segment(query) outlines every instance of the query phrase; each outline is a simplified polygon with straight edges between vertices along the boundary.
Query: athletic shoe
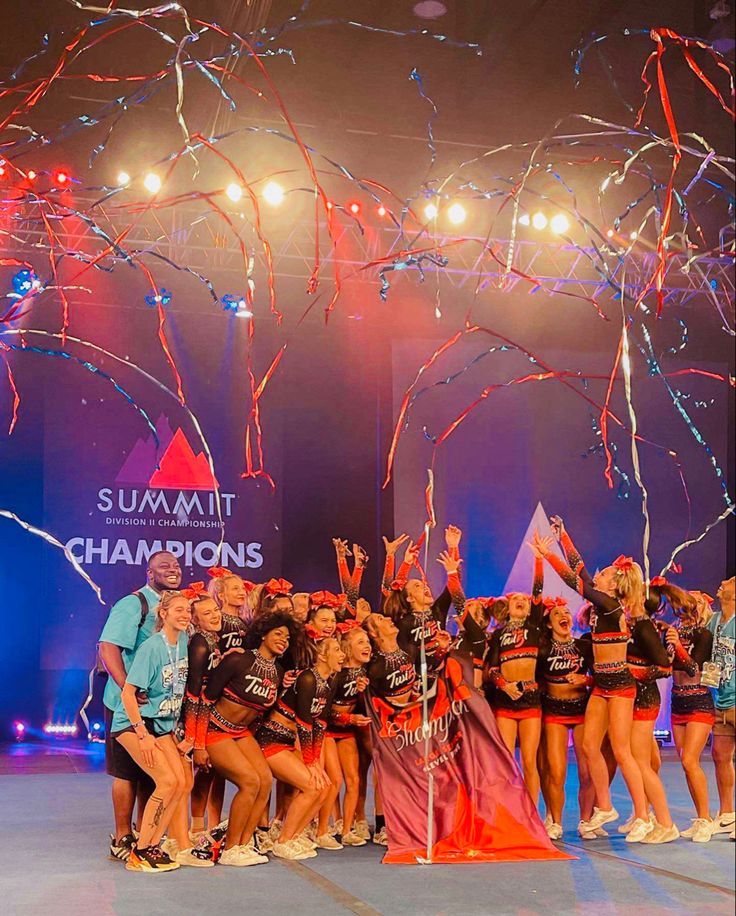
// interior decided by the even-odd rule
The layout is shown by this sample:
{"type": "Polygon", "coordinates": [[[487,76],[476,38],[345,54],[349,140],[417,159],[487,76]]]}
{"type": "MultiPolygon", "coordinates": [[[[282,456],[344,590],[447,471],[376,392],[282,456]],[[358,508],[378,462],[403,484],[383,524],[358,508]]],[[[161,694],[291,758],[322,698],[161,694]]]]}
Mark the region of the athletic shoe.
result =
{"type": "Polygon", "coordinates": [[[132,833],[124,835],[118,842],[113,835],[110,835],[110,858],[119,861],[126,862],[135,843],[135,838],[132,833]]]}
{"type": "Polygon", "coordinates": [[[720,834],[730,834],[734,831],[736,822],[736,812],[726,812],[718,815],[714,820],[713,835],[720,834]]]}
{"type": "Polygon", "coordinates": [[[655,825],[652,831],[641,840],[642,843],[651,844],[664,844],[679,839],[680,835],[679,831],[674,823],[669,827],[665,827],[655,821],[655,825]]]}
{"type": "Polygon", "coordinates": [[[171,871],[180,868],[179,864],[173,861],[157,846],[151,846],[147,848],[140,848],[134,847],[131,851],[125,867],[128,870],[150,873],[171,871]]]}
{"type": "Polygon", "coordinates": [[[336,820],[333,825],[328,828],[328,834],[333,837],[339,835],[343,834],[343,821],[341,817],[340,819],[336,820]]]}
{"type": "Polygon", "coordinates": [[[612,808],[607,810],[603,810],[597,807],[594,807],[593,814],[588,822],[590,829],[594,830],[618,819],[619,815],[616,809],[612,808]]]}
{"type": "Polygon", "coordinates": [[[358,836],[367,841],[371,839],[371,832],[367,820],[363,819],[355,822],[352,832],[356,833],[358,836]]]}
{"type": "Polygon", "coordinates": [[[592,840],[603,837],[608,838],[608,833],[603,827],[591,828],[590,823],[591,822],[582,820],[578,822],[578,833],[583,840],[592,840]]]}
{"type": "Polygon", "coordinates": [[[269,829],[269,833],[274,843],[278,842],[283,824],[281,820],[274,819],[271,824],[269,829]]]}
{"type": "MultiPolygon", "coordinates": [[[[681,838],[692,839],[695,831],[695,825],[698,818],[692,818],[690,827],[680,832],[681,838]]],[[[708,823],[712,825],[712,820],[708,818],[708,823]]]]}
{"type": "Polygon", "coordinates": [[[629,843],[635,843],[642,842],[644,838],[654,831],[654,826],[651,821],[637,818],[632,825],[631,829],[624,840],[629,843]]]}
{"type": "Polygon", "coordinates": [[[178,851],[174,861],[183,866],[198,867],[213,867],[215,863],[213,859],[211,851],[205,849],[201,847],[192,847],[187,849],[178,851]]]}
{"type": "Polygon", "coordinates": [[[255,833],[256,847],[258,852],[263,855],[273,850],[274,842],[268,830],[269,829],[257,828],[255,833]]]}
{"type": "Polygon", "coordinates": [[[386,829],[385,827],[374,833],[373,839],[373,843],[379,845],[384,846],[388,846],[388,842],[386,829]]]}
{"type": "Polygon", "coordinates": [[[701,843],[705,843],[709,842],[712,836],[713,828],[713,822],[708,818],[697,818],[693,820],[692,827],[680,835],[684,837],[691,838],[693,842],[701,843]]]}
{"type": "Polygon", "coordinates": [[[343,844],[338,841],[327,833],[317,837],[316,841],[318,848],[330,850],[339,850],[343,848],[343,844]]]}
{"type": "Polygon", "coordinates": [[[617,828],[617,832],[621,834],[628,834],[632,827],[636,818],[635,814],[632,812],[628,819],[622,824],[617,828]]]}
{"type": "Polygon", "coordinates": [[[172,838],[167,838],[159,843],[159,848],[169,857],[171,861],[175,861],[180,849],[177,841],[172,838]]]}
{"type": "Polygon", "coordinates": [[[546,831],[548,836],[551,840],[556,841],[561,839],[563,834],[563,830],[562,826],[552,821],[549,825],[546,826],[546,831]]]}
{"type": "Polygon", "coordinates": [[[315,857],[318,854],[313,850],[308,850],[301,846],[293,839],[284,843],[278,842],[274,844],[273,852],[276,857],[293,860],[298,860],[315,857]]]}
{"type": "Polygon", "coordinates": [[[352,830],[343,835],[341,841],[344,846],[362,846],[367,844],[367,840],[361,836],[354,830],[352,830]]]}
{"type": "Polygon", "coordinates": [[[224,839],[226,835],[229,821],[227,819],[222,821],[214,828],[210,831],[210,835],[214,843],[221,843],[224,839]]]}
{"type": "Polygon", "coordinates": [[[248,864],[266,864],[270,861],[267,856],[258,853],[255,848],[252,840],[249,844],[244,844],[239,847],[242,857],[248,861],[248,864]]]}
{"type": "Polygon", "coordinates": [[[303,832],[311,841],[315,842],[317,837],[317,823],[315,819],[306,826],[303,832]]]}
{"type": "Polygon", "coordinates": [[[552,815],[548,812],[547,812],[543,821],[543,825],[546,829],[552,825],[553,821],[552,815]]]}
{"type": "Polygon", "coordinates": [[[317,843],[313,840],[305,832],[293,838],[293,841],[308,851],[312,851],[318,849],[317,843]]]}
{"type": "Polygon", "coordinates": [[[255,861],[251,861],[249,857],[243,853],[243,847],[239,846],[234,846],[223,849],[219,857],[218,864],[237,867],[243,867],[257,863],[255,861]]]}

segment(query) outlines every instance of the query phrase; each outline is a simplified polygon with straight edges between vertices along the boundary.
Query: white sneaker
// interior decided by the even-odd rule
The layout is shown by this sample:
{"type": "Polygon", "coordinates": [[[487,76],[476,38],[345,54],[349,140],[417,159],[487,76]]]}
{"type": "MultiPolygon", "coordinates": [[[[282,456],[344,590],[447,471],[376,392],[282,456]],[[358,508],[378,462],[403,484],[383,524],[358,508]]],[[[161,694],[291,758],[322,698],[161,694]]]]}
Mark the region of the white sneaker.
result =
{"type": "Polygon", "coordinates": [[[632,825],[631,829],[626,836],[625,841],[631,843],[635,843],[642,842],[644,838],[650,834],[655,829],[651,821],[637,818],[632,825]]]}
{"type": "Polygon", "coordinates": [[[274,841],[270,834],[269,830],[260,828],[257,828],[256,833],[256,838],[258,850],[258,853],[265,854],[273,850],[274,841]]]}
{"type": "Polygon", "coordinates": [[[279,841],[280,833],[283,826],[283,822],[279,820],[274,819],[271,824],[269,829],[269,833],[272,839],[275,843],[279,841]]]}
{"type": "Polygon", "coordinates": [[[734,831],[736,822],[736,812],[726,812],[724,813],[720,813],[714,820],[713,835],[720,834],[730,834],[734,831]]]}
{"type": "Polygon", "coordinates": [[[360,820],[355,822],[352,832],[356,833],[358,836],[367,841],[371,839],[371,835],[369,826],[367,820],[360,820]]]}
{"type": "Polygon", "coordinates": [[[284,843],[278,842],[274,844],[273,852],[276,857],[294,860],[298,860],[315,857],[317,853],[312,850],[307,850],[292,839],[284,843]]]}
{"type": "Polygon", "coordinates": [[[692,827],[680,834],[681,836],[691,838],[693,842],[702,843],[706,843],[710,841],[713,831],[713,822],[708,818],[697,818],[693,820],[692,827]]]}
{"type": "Polygon", "coordinates": [[[178,842],[172,838],[168,838],[159,843],[159,847],[172,861],[176,861],[180,850],[178,842]]]}
{"type": "Polygon", "coordinates": [[[294,841],[305,848],[308,851],[316,850],[318,847],[316,842],[305,832],[298,836],[294,838],[294,841]]]}
{"type": "Polygon", "coordinates": [[[553,823],[553,818],[549,812],[547,812],[543,821],[543,825],[546,831],[553,823]]]}
{"type": "Polygon", "coordinates": [[[352,830],[342,836],[342,844],[345,846],[362,846],[367,844],[367,840],[358,834],[356,830],[352,830]]]}
{"type": "Polygon", "coordinates": [[[338,841],[327,833],[317,837],[316,841],[318,848],[329,850],[339,850],[343,848],[343,844],[338,841]]]}
{"type": "Polygon", "coordinates": [[[563,830],[562,826],[552,821],[546,828],[547,835],[551,840],[556,841],[561,839],[563,834],[563,830]]]}
{"type": "Polygon", "coordinates": [[[264,864],[269,862],[268,857],[258,852],[255,847],[253,839],[248,843],[240,847],[244,852],[244,854],[253,859],[253,864],[264,864]]]}
{"type": "Polygon", "coordinates": [[[588,822],[590,829],[594,830],[618,819],[619,814],[615,808],[604,810],[594,806],[593,814],[588,822]]]}
{"type": "Polygon", "coordinates": [[[373,843],[379,845],[388,846],[388,842],[386,829],[385,827],[373,834],[373,843]]]}
{"type": "Polygon", "coordinates": [[[674,823],[669,827],[665,827],[655,821],[654,829],[640,841],[647,844],[664,844],[679,839],[680,835],[679,831],[674,823]]]}
{"type": "Polygon", "coordinates": [[[238,846],[234,846],[222,850],[218,862],[219,865],[239,867],[243,867],[256,863],[248,861],[246,857],[242,853],[242,847],[238,846]]]}
{"type": "Polygon", "coordinates": [[[194,847],[183,850],[180,850],[176,856],[175,860],[179,865],[195,867],[214,867],[214,862],[211,852],[201,847],[194,847]]]}
{"type": "Polygon", "coordinates": [[[636,818],[634,813],[632,812],[628,819],[622,824],[617,828],[617,832],[621,834],[627,834],[631,829],[636,818]]]}
{"type": "Polygon", "coordinates": [[[327,832],[331,836],[341,835],[343,832],[343,819],[338,819],[329,827],[327,832]]]}

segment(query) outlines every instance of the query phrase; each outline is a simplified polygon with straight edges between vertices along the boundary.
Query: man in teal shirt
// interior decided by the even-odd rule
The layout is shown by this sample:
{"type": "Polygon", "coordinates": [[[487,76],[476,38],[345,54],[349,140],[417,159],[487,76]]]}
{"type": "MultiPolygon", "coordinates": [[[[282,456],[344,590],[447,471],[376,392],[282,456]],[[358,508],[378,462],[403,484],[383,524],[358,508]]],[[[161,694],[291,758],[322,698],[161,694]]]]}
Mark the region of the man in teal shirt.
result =
{"type": "Polygon", "coordinates": [[[118,742],[110,738],[112,716],[120,701],[120,694],[128,670],[138,648],[152,634],[156,620],[156,610],[162,591],[179,589],[182,573],[177,558],[167,550],[151,554],[146,571],[147,584],[137,591],[119,600],[112,608],[100,636],[99,654],[109,676],[104,691],[106,738],[106,772],[113,777],[112,797],[115,821],[115,835],[111,837],[110,854],[116,858],[126,861],[133,843],[132,826],[133,809],[139,789],[145,789],[148,796],[152,787],[151,779],[137,765],[118,742]]]}
{"type": "Polygon", "coordinates": [[[714,823],[714,833],[726,833],[735,840],[736,817],[734,801],[734,750],[736,746],[736,611],[735,576],[722,582],[717,593],[720,609],[709,621],[708,627],[713,634],[713,646],[711,660],[720,670],[720,684],[715,696],[716,720],[713,730],[712,753],[720,802],[718,815],[714,823]]]}

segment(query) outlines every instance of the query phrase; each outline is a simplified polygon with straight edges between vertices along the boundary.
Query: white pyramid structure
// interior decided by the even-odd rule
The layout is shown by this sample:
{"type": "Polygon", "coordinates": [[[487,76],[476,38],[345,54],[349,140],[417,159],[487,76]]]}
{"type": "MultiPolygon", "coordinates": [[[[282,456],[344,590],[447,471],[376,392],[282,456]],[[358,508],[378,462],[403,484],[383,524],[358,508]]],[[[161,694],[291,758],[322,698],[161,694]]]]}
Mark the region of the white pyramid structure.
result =
{"type": "MultiPolygon", "coordinates": [[[[504,588],[504,593],[517,592],[529,593],[532,587],[534,556],[528,545],[535,530],[543,537],[554,536],[547,515],[541,502],[539,502],[534,512],[521,543],[504,588]]],[[[544,596],[561,597],[567,601],[573,616],[585,602],[580,594],[566,585],[554,569],[545,561],[544,568],[544,596]]],[[[560,557],[564,557],[560,547],[555,539],[553,549],[560,557]]]]}

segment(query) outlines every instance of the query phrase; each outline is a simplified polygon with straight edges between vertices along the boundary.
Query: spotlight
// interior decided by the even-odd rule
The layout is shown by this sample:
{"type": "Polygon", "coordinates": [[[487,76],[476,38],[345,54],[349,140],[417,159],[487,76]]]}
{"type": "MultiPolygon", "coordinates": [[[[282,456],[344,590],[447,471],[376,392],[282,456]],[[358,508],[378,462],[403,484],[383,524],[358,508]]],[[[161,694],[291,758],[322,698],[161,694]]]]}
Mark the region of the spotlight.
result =
{"type": "Polygon", "coordinates": [[[464,222],[466,217],[466,212],[464,207],[459,203],[454,203],[448,208],[447,213],[448,218],[453,225],[458,225],[464,222]]]}
{"type": "Polygon", "coordinates": [[[151,172],[146,175],[143,182],[144,186],[149,193],[156,194],[161,189],[162,183],[161,178],[155,173],[151,172]]]}
{"type": "Polygon", "coordinates": [[[280,205],[284,198],[284,192],[282,187],[275,181],[269,181],[265,186],[263,190],[263,198],[269,205],[276,206],[280,205]]]}
{"type": "Polygon", "coordinates": [[[248,307],[247,299],[243,296],[236,296],[229,294],[222,296],[222,303],[224,311],[229,311],[235,313],[238,317],[249,318],[253,316],[253,314],[248,307]]]}
{"type": "Polygon", "coordinates": [[[230,183],[227,187],[225,192],[228,198],[233,202],[237,202],[241,199],[242,195],[242,189],[240,185],[236,183],[230,183]]]}
{"type": "Polygon", "coordinates": [[[523,226],[529,226],[531,221],[528,213],[523,213],[518,219],[518,223],[523,226]]]}
{"type": "Polygon", "coordinates": [[[386,208],[382,205],[379,205],[377,209],[377,213],[379,217],[383,217],[385,216],[387,212],[386,208]]]}
{"type": "Polygon", "coordinates": [[[550,221],[550,227],[553,233],[560,235],[565,233],[569,230],[570,226],[568,218],[563,214],[555,214],[550,221]]]}
{"type": "Polygon", "coordinates": [[[361,202],[353,201],[348,204],[348,209],[351,214],[356,217],[360,215],[362,209],[361,202]]]}
{"type": "Polygon", "coordinates": [[[14,721],[13,724],[13,729],[15,736],[17,740],[21,740],[25,735],[27,730],[27,726],[24,722],[20,721],[14,721]]]}
{"type": "Polygon", "coordinates": [[[117,185],[121,187],[127,186],[130,182],[130,175],[125,171],[120,171],[117,176],[117,185]]]}
{"type": "Polygon", "coordinates": [[[632,231],[629,235],[630,240],[634,241],[638,238],[638,234],[636,231],[632,231]]]}
{"type": "Polygon", "coordinates": [[[43,732],[48,735],[63,737],[73,736],[77,734],[78,728],[76,724],[69,724],[47,723],[43,727],[43,732]]]}
{"type": "Polygon", "coordinates": [[[102,729],[102,723],[101,723],[97,721],[93,723],[92,724],[92,731],[96,732],[100,732],[102,729]]]}
{"type": "Polygon", "coordinates": [[[438,215],[438,207],[434,203],[430,203],[425,206],[424,210],[424,214],[427,219],[430,220],[436,219],[438,215]]]}
{"type": "Polygon", "coordinates": [[[60,185],[67,185],[70,181],[70,176],[65,170],[59,170],[54,173],[54,180],[55,184],[60,185]]]}
{"type": "Polygon", "coordinates": [[[30,181],[34,181],[37,177],[37,173],[33,170],[31,168],[26,174],[27,179],[30,181]]]}
{"type": "Polygon", "coordinates": [[[608,229],[606,233],[606,235],[609,239],[614,237],[614,230],[612,229],[608,229]]]}
{"type": "Polygon", "coordinates": [[[11,282],[13,287],[14,293],[9,295],[13,298],[21,298],[33,289],[40,288],[40,282],[34,272],[27,268],[20,268],[13,277],[11,282]]]}
{"type": "Polygon", "coordinates": [[[540,230],[545,229],[548,223],[547,217],[540,210],[533,215],[532,220],[532,224],[535,229],[540,230]]]}
{"type": "Polygon", "coordinates": [[[144,298],[145,303],[150,307],[155,307],[159,304],[165,307],[169,304],[173,296],[173,294],[165,288],[163,286],[157,294],[153,289],[144,298]]]}

